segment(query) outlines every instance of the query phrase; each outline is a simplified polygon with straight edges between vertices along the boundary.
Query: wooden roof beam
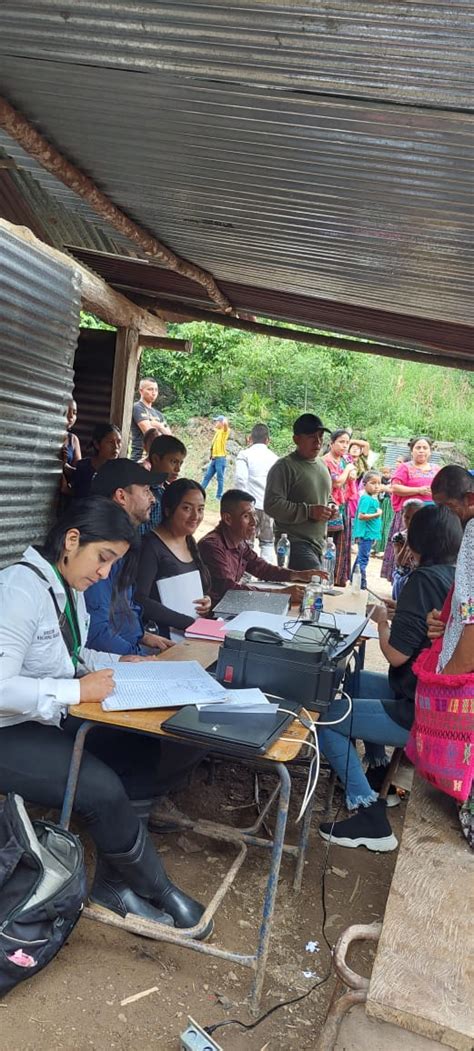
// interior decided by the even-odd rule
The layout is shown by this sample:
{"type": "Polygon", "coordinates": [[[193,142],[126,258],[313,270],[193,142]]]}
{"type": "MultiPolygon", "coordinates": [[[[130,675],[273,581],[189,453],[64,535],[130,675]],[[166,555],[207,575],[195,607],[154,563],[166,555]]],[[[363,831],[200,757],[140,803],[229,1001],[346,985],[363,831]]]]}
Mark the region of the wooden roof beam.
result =
{"type": "Polygon", "coordinates": [[[425,351],[421,349],[416,350],[359,339],[352,339],[336,336],[329,336],[320,332],[301,331],[295,328],[281,327],[239,317],[230,317],[217,312],[203,310],[170,300],[159,300],[155,302],[154,312],[165,321],[182,323],[193,320],[213,323],[261,335],[303,343],[324,348],[366,353],[404,360],[470,371],[474,371],[474,358],[464,358],[458,355],[443,355],[436,349],[425,351]]]}

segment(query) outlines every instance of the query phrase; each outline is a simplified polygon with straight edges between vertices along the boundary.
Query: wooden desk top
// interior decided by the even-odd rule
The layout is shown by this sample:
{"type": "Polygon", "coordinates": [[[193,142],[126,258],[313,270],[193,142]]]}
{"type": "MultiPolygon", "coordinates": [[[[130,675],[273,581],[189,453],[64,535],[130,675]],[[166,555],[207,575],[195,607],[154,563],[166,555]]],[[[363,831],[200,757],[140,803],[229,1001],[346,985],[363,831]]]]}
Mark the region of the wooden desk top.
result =
{"type": "MultiPolygon", "coordinates": [[[[83,721],[89,720],[106,725],[160,735],[174,739],[183,739],[162,730],[162,723],[180,709],[148,709],[128,711],[104,711],[99,703],[84,703],[69,708],[69,714],[83,721]]],[[[201,640],[185,640],[161,654],[156,661],[172,661],[195,660],[205,669],[217,659],[220,644],[201,640]]],[[[259,758],[285,763],[297,757],[308,736],[308,732],[296,718],[285,730],[284,736],[288,741],[280,739],[273,744],[265,755],[259,758]]]]}

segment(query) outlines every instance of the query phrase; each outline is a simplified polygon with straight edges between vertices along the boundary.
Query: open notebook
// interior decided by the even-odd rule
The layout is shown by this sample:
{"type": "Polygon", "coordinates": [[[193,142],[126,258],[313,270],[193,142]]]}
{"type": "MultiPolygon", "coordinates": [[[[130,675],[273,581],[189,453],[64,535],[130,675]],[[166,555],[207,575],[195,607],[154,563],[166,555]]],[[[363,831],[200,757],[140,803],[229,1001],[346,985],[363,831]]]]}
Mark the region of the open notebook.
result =
{"type": "Polygon", "coordinates": [[[135,710],[154,708],[172,708],[208,701],[216,701],[225,697],[228,691],[213,679],[201,666],[197,661],[119,663],[114,666],[115,689],[113,693],[101,703],[104,711],[135,710]]]}

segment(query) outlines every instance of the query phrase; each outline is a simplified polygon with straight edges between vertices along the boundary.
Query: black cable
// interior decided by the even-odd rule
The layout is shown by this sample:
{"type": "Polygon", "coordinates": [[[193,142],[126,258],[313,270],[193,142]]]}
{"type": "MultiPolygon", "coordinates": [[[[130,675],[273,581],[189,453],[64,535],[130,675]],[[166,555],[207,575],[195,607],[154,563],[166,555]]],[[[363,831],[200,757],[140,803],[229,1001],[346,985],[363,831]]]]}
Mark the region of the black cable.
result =
{"type": "MultiPolygon", "coordinates": [[[[333,971],[332,962],[333,947],[329,941],[326,934],[327,913],[326,898],[326,878],[330,848],[332,844],[332,835],[333,829],[344,801],[344,794],[331,824],[330,836],[327,845],[321,881],[321,903],[323,919],[322,928],[322,935],[331,955],[329,968],[323,978],[317,980],[305,993],[293,998],[274,1005],[252,1023],[245,1023],[236,1019],[227,1020],[204,1027],[204,1032],[211,1036],[219,1029],[231,1025],[237,1025],[247,1031],[253,1030],[272,1015],[277,1010],[300,1002],[310,995],[317,988],[322,986],[330,977],[333,971]]],[[[354,710],[353,703],[351,707],[346,764],[343,789],[346,790],[351,745],[354,710]]]]}

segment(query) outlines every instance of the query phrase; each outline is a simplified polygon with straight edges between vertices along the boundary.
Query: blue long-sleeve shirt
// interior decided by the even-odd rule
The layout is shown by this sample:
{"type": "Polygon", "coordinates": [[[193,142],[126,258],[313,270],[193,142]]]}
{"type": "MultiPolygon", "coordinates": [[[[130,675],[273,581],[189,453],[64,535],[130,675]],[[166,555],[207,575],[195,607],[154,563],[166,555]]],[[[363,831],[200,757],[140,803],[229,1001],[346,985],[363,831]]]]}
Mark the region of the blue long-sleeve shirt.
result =
{"type": "Polygon", "coordinates": [[[113,566],[107,579],[99,581],[86,590],[84,595],[87,609],[90,616],[90,623],[87,641],[87,646],[91,649],[125,655],[148,652],[139,645],[144,633],[141,617],[141,607],[134,601],[132,588],[127,589],[123,597],[126,611],[117,613],[117,624],[110,623],[110,610],[114,580],[120,570],[120,559],[113,566]]]}

